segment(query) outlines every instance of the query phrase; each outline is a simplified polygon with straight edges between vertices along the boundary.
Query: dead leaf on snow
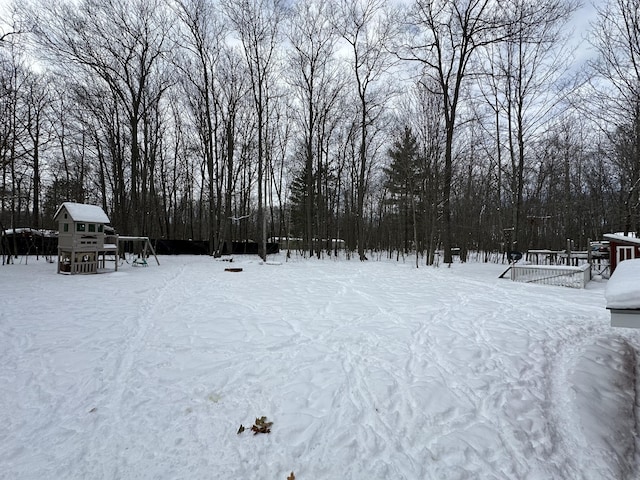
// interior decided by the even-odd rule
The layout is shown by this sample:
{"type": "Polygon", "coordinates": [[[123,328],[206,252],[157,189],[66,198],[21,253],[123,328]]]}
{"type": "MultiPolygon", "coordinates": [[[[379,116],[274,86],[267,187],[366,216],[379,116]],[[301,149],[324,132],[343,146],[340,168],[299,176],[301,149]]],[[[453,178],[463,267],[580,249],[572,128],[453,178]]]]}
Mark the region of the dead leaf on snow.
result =
{"type": "Polygon", "coordinates": [[[270,433],[270,429],[274,422],[268,422],[266,416],[259,417],[261,418],[256,418],[255,423],[251,428],[255,435],[259,433],[270,433]]]}

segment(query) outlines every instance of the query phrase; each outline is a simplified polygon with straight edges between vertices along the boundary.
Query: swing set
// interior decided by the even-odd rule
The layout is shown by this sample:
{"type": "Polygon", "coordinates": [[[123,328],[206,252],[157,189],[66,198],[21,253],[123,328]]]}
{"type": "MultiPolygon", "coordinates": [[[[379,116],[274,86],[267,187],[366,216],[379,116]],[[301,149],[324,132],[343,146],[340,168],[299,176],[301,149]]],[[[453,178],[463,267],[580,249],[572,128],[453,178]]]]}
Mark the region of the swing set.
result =
{"type": "Polygon", "coordinates": [[[155,251],[155,250],[148,237],[134,236],[118,236],[118,257],[135,267],[141,266],[145,267],[149,265],[147,261],[151,253],[159,266],[160,264],[155,251]],[[131,254],[127,260],[127,253],[131,254]],[[138,248],[134,248],[135,244],[138,248]]]}

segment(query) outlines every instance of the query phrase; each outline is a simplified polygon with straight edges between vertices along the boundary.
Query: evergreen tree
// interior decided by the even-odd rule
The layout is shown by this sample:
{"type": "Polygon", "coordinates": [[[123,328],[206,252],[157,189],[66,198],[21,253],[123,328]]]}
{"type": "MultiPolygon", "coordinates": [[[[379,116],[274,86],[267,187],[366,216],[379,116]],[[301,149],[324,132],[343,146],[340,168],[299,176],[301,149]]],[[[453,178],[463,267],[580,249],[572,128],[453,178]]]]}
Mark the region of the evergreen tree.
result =
{"type": "MultiPolygon", "coordinates": [[[[314,200],[309,198],[308,177],[308,170],[309,166],[305,163],[299,171],[295,174],[290,186],[291,196],[291,221],[290,233],[296,237],[300,237],[304,239],[304,248],[308,251],[313,238],[307,238],[309,230],[317,235],[314,230],[317,218],[317,210],[312,204],[312,215],[309,220],[307,216],[307,207],[308,203],[314,200]],[[310,230],[306,222],[311,221],[310,230]]],[[[315,197],[315,188],[314,190],[316,175],[311,174],[311,188],[315,197]]]]}
{"type": "Polygon", "coordinates": [[[402,247],[406,254],[410,251],[409,245],[411,237],[417,253],[418,245],[416,218],[416,199],[419,182],[418,178],[420,174],[419,147],[417,139],[409,127],[405,127],[400,137],[394,143],[388,154],[392,163],[384,169],[386,177],[385,185],[389,193],[388,202],[395,206],[396,227],[402,234],[402,247]]]}

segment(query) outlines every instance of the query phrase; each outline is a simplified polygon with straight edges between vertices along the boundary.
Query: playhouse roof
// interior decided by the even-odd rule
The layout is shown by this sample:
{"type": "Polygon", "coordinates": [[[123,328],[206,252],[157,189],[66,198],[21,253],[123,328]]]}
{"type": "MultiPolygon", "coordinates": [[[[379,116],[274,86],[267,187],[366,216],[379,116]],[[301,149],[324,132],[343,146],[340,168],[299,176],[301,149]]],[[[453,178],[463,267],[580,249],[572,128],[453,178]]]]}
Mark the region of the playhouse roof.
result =
{"type": "Polygon", "coordinates": [[[627,235],[620,233],[616,233],[614,234],[604,234],[603,237],[607,240],[620,242],[628,244],[640,244],[640,239],[633,236],[627,235]]]}
{"type": "Polygon", "coordinates": [[[108,217],[101,207],[94,205],[84,204],[72,202],[63,202],[54,215],[54,219],[56,219],[64,208],[65,208],[73,221],[82,222],[105,223],[111,223],[108,217]]]}

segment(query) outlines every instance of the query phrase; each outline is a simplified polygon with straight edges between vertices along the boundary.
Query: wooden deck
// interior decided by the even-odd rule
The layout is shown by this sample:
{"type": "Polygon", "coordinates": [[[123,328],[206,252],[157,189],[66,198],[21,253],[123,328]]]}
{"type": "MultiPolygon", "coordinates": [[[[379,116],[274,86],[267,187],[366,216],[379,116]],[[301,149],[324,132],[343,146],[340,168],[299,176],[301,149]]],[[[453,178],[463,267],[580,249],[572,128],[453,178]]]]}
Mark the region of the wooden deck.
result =
{"type": "Polygon", "coordinates": [[[526,265],[514,264],[511,268],[511,279],[516,282],[531,283],[578,288],[584,288],[591,278],[591,266],[587,263],[579,266],[555,265],[526,265]]]}

